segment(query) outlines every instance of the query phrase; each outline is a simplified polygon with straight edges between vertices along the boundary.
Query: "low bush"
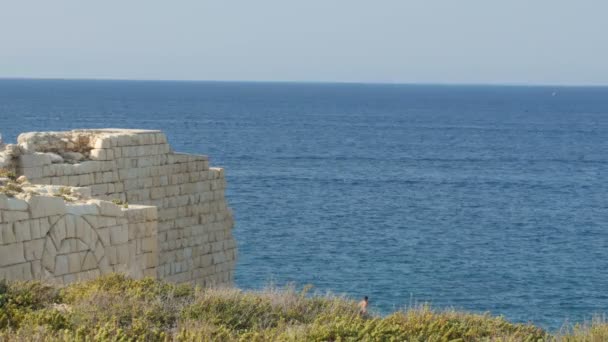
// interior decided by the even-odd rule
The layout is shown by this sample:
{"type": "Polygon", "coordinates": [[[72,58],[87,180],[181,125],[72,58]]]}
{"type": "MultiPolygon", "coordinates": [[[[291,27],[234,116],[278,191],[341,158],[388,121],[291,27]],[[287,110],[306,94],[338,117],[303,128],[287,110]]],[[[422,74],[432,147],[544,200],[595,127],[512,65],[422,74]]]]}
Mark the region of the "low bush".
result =
{"type": "Polygon", "coordinates": [[[504,341],[608,341],[608,324],[602,321],[595,321],[585,325],[577,325],[553,335],[534,325],[512,323],[501,317],[452,311],[437,311],[425,306],[397,312],[384,317],[359,315],[355,302],[341,297],[310,295],[307,289],[298,292],[293,288],[246,291],[230,288],[203,289],[187,285],[170,284],[150,279],[134,280],[116,274],[62,287],[56,287],[37,282],[0,282],[0,340],[93,341],[504,341]]]}
{"type": "Polygon", "coordinates": [[[0,178],[7,178],[13,181],[17,180],[17,176],[14,172],[4,168],[0,168],[0,178]]]}

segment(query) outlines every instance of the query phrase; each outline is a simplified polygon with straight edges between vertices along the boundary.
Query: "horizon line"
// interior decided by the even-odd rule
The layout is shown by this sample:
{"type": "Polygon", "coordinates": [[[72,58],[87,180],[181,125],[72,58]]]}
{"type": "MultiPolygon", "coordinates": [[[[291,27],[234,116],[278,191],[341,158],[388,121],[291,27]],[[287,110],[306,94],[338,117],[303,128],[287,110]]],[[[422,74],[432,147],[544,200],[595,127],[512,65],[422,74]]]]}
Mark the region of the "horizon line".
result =
{"type": "Polygon", "coordinates": [[[264,83],[287,84],[333,84],[356,85],[382,85],[425,86],[479,86],[512,87],[574,87],[601,88],[608,87],[608,83],[604,84],[586,84],[576,83],[572,84],[562,83],[527,83],[507,82],[503,83],[465,82],[398,82],[376,81],[331,81],[323,80],[315,81],[293,80],[215,80],[211,79],[207,80],[201,79],[151,79],[100,77],[76,77],[72,78],[52,77],[0,77],[0,81],[9,80],[28,80],[51,81],[112,81],[135,82],[173,82],[196,83],[264,83]]]}

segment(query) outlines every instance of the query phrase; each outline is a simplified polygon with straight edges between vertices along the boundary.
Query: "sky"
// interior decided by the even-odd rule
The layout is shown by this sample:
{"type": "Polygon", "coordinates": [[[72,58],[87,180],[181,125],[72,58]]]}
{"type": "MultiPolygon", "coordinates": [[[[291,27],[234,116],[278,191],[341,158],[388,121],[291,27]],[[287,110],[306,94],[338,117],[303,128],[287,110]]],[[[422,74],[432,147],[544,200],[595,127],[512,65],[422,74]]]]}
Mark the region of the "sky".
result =
{"type": "Polygon", "coordinates": [[[76,78],[338,82],[604,85],[608,85],[608,0],[352,0],[175,0],[90,0],[0,0],[0,78],[76,78]]]}

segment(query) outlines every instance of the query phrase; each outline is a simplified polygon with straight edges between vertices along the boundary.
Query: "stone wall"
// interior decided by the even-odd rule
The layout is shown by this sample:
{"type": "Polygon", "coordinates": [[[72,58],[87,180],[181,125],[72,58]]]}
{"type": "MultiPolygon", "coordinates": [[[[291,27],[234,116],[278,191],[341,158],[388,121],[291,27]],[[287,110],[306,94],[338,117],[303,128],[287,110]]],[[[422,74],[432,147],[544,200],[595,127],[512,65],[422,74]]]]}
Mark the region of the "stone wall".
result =
{"type": "Polygon", "coordinates": [[[25,199],[12,198],[0,193],[0,278],[20,280],[42,279],[58,283],[67,283],[77,280],[82,280],[111,272],[121,272],[131,274],[136,277],[149,276],[155,277],[158,261],[154,237],[157,227],[157,208],[152,206],[131,206],[122,209],[111,202],[92,200],[71,203],[60,197],[34,194],[42,188],[25,187],[33,194],[25,199]],[[146,234],[135,234],[140,225],[144,228],[146,234]],[[149,246],[143,249],[139,246],[149,246]]]}
{"type": "MultiPolygon", "coordinates": [[[[24,175],[30,184],[45,184],[58,186],[90,189],[90,199],[85,196],[78,199],[79,203],[63,203],[72,211],[45,216],[49,230],[36,240],[50,241],[48,255],[55,253],[55,268],[45,258],[26,260],[25,244],[30,239],[12,242],[0,241],[0,279],[4,271],[11,278],[50,278],[63,282],[111,271],[125,272],[134,277],[151,276],[177,282],[193,282],[204,286],[228,284],[232,282],[236,253],[236,244],[231,232],[233,219],[224,197],[225,182],[223,168],[210,168],[207,156],[173,153],[164,134],[157,131],[105,129],[62,132],[27,133],[18,136],[18,145],[4,147],[5,153],[0,155],[0,163],[4,162],[4,167],[14,170],[16,175],[24,175]],[[99,237],[94,242],[70,237],[68,247],[64,247],[53,232],[77,223],[90,228],[99,237]],[[65,273],[63,262],[68,259],[68,271],[79,269],[75,266],[69,268],[70,256],[77,265],[76,253],[80,258],[81,270],[65,273]],[[89,208],[91,214],[75,215],[72,207],[89,208]],[[91,255],[101,255],[103,249],[103,258],[96,259],[98,267],[90,269],[93,262],[91,255]],[[28,261],[31,272],[17,277],[22,268],[28,261]],[[24,258],[12,259],[6,255],[18,254],[23,247],[24,258]],[[93,252],[86,253],[84,245],[73,242],[82,240],[93,252]],[[122,208],[108,201],[128,204],[128,208],[122,208]],[[115,233],[105,240],[106,230],[115,233]],[[94,214],[92,207],[97,207],[99,214],[94,214]],[[58,272],[56,265],[61,265],[58,272]]],[[[31,211],[32,201],[43,201],[45,207],[64,200],[58,197],[31,196],[21,202],[20,210],[10,207],[2,208],[2,228],[17,233],[25,222],[35,219],[31,211]]],[[[45,251],[46,242],[37,241],[33,244],[45,251]]],[[[7,202],[21,201],[8,198],[7,202]]]]}

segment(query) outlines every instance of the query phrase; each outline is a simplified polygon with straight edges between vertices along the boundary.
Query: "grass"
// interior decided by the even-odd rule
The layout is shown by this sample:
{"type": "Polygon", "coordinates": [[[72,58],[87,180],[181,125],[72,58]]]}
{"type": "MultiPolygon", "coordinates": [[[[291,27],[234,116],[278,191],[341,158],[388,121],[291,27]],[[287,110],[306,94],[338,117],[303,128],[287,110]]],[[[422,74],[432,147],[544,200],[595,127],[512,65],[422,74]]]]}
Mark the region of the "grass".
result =
{"type": "Polygon", "coordinates": [[[17,176],[14,172],[4,168],[0,168],[0,178],[4,178],[8,179],[0,188],[0,193],[2,193],[9,197],[13,197],[19,193],[23,192],[21,185],[17,181],[17,176]]]}
{"type": "Polygon", "coordinates": [[[113,199],[112,202],[113,203],[116,205],[121,206],[124,208],[128,208],[128,202],[120,200],[121,199],[113,199]]]}
{"type": "Polygon", "coordinates": [[[60,189],[59,187],[58,193],[54,194],[53,196],[62,198],[64,201],[69,202],[74,202],[74,198],[72,196],[72,192],[70,188],[66,187],[61,187],[60,189]]]}
{"type": "Polygon", "coordinates": [[[2,193],[8,196],[9,197],[13,197],[19,193],[22,193],[23,191],[22,187],[18,184],[14,182],[10,181],[12,182],[5,183],[4,186],[0,186],[0,193],[2,193]]]}
{"type": "Polygon", "coordinates": [[[355,302],[337,296],[310,296],[306,290],[299,292],[291,288],[248,292],[230,288],[202,289],[186,285],[169,284],[150,279],[132,280],[120,275],[108,275],[87,282],[58,287],[36,282],[0,283],[0,340],[77,341],[487,341],[608,341],[608,324],[598,320],[585,325],[577,325],[554,336],[533,325],[512,323],[500,317],[453,311],[436,311],[424,306],[404,311],[399,311],[384,317],[373,316],[363,317],[358,314],[355,302]]]}

